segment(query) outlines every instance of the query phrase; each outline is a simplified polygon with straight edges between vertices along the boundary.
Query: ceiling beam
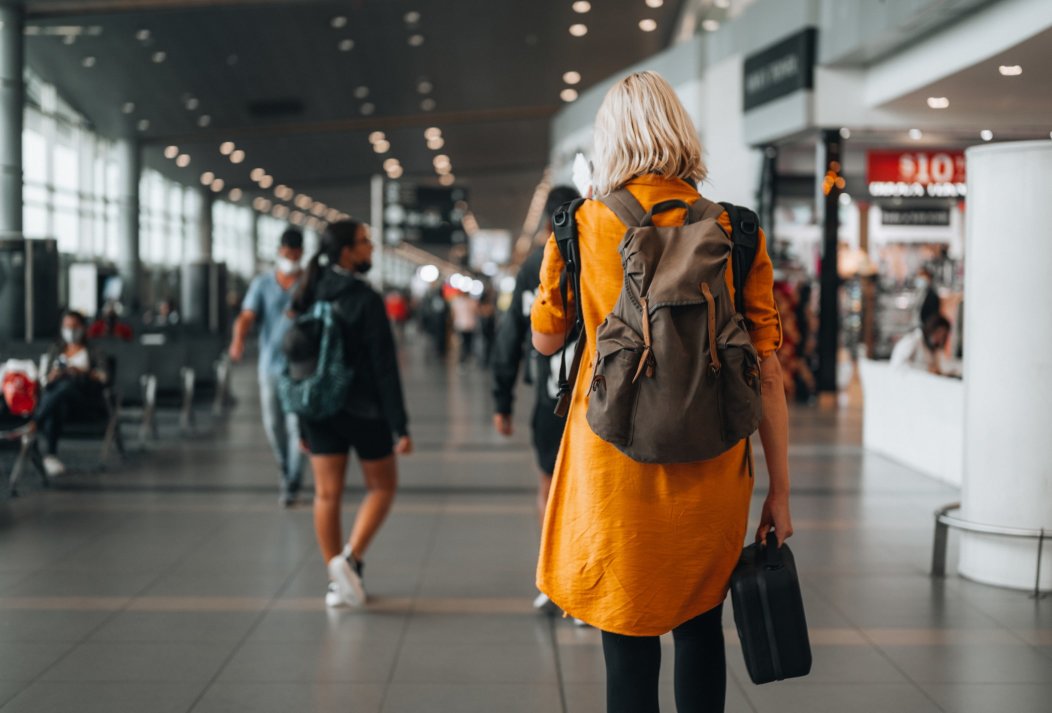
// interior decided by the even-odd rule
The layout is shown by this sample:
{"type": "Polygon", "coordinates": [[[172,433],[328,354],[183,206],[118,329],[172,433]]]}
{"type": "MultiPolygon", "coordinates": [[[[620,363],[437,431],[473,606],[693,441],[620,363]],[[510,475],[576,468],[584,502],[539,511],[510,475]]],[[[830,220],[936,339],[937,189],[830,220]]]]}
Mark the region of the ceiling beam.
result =
{"type": "Polygon", "coordinates": [[[253,138],[270,138],[337,133],[345,134],[360,131],[386,130],[443,125],[470,124],[522,120],[548,119],[558,110],[558,106],[537,106],[517,107],[379,117],[368,117],[327,121],[294,123],[263,126],[229,127],[197,131],[193,133],[150,137],[144,140],[145,144],[193,143],[253,138]]]}
{"type": "Polygon", "coordinates": [[[250,6],[303,4],[310,2],[319,3],[326,0],[56,0],[52,2],[38,2],[27,0],[26,5],[27,18],[32,19],[52,19],[61,17],[149,12],[154,11],[210,8],[229,6],[250,6]]]}

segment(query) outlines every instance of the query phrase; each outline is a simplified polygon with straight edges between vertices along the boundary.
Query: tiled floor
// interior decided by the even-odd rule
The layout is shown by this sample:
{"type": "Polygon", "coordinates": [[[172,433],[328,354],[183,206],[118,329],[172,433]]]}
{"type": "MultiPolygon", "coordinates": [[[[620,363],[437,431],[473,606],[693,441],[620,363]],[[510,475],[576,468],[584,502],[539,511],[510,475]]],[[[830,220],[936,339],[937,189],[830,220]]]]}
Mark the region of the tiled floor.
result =
{"type": "MultiPolygon", "coordinates": [[[[163,442],[102,474],[71,476],[62,488],[0,503],[0,713],[187,712],[277,711],[585,713],[604,710],[604,676],[597,632],[533,613],[530,605],[537,536],[525,391],[514,437],[507,442],[492,434],[486,376],[433,364],[412,350],[404,355],[416,454],[401,461],[402,496],[369,557],[367,584],[375,600],[366,612],[329,612],[321,602],[326,577],[314,543],[309,507],[282,512],[277,506],[277,476],[257,421],[251,367],[237,373],[241,405],[227,421],[206,424],[196,439],[163,442]]],[[[749,684],[728,615],[729,683],[727,711],[1029,713],[1052,711],[1052,600],[927,575],[934,509],[957,498],[954,490],[861,450],[858,410],[793,412],[794,547],[804,586],[815,657],[814,674],[803,680],[759,687],[749,684]]],[[[662,691],[664,710],[674,710],[668,665],[662,691]]],[[[350,519],[359,490],[348,495],[346,515],[350,519]]]]}

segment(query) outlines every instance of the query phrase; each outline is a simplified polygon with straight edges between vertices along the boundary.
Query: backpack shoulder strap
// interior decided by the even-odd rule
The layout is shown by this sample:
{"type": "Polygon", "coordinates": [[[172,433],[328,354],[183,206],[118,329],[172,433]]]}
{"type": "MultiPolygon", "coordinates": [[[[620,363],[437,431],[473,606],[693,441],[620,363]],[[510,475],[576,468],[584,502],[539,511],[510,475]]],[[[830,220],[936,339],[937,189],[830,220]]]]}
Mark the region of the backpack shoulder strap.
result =
{"type": "Polygon", "coordinates": [[[568,342],[575,329],[578,333],[577,344],[569,370],[567,369],[565,349],[562,350],[559,374],[559,392],[555,413],[563,418],[568,411],[573,388],[580,366],[581,356],[586,335],[583,320],[583,312],[580,306],[580,253],[576,220],[576,211],[587,199],[579,198],[562,205],[555,212],[551,218],[557,246],[564,261],[566,272],[565,277],[560,282],[560,291],[564,310],[568,308],[569,300],[568,290],[571,283],[577,303],[574,323],[568,323],[564,339],[568,342]]]}
{"type": "Polygon", "coordinates": [[[758,249],[759,241],[759,222],[756,213],[749,209],[738,206],[728,202],[719,203],[727,212],[731,222],[732,260],[733,277],[735,292],[735,306],[738,313],[744,314],[744,285],[753,263],[758,249]]]}
{"type": "Polygon", "coordinates": [[[641,226],[644,222],[647,212],[635,197],[624,187],[599,198],[600,202],[607,206],[626,227],[634,227],[641,226]]]}

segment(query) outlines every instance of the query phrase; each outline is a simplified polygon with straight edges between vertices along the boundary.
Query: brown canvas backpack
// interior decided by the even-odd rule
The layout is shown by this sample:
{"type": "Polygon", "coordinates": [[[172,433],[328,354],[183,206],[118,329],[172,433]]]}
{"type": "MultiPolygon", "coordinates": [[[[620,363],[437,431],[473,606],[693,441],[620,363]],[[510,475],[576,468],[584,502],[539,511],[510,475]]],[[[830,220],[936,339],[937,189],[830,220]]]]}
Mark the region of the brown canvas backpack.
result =
{"type": "MultiPolygon", "coordinates": [[[[647,211],[623,188],[600,199],[628,229],[619,247],[624,272],[623,287],[613,310],[597,329],[594,360],[589,366],[587,420],[594,433],[637,461],[657,463],[691,462],[713,458],[744,440],[757,429],[762,414],[758,356],[751,342],[744,318],[744,283],[758,246],[758,222],[754,213],[730,204],[715,204],[701,197],[691,205],[679,200],[663,201],[647,211]],[[653,215],[677,208],[687,209],[684,225],[662,227],[653,225],[653,215]],[[731,257],[736,298],[732,304],[724,275],[731,257]],[[729,236],[717,221],[726,210],[734,228],[729,236]]],[[[557,243],[567,265],[562,298],[566,305],[569,287],[580,296],[580,254],[574,216],[581,200],[562,206],[553,217],[557,243]]],[[[567,375],[564,359],[560,377],[562,392],[557,412],[565,416],[583,352],[584,330],[580,329],[574,362],[567,375]]],[[[582,327],[581,310],[577,308],[576,327],[582,327]]]]}

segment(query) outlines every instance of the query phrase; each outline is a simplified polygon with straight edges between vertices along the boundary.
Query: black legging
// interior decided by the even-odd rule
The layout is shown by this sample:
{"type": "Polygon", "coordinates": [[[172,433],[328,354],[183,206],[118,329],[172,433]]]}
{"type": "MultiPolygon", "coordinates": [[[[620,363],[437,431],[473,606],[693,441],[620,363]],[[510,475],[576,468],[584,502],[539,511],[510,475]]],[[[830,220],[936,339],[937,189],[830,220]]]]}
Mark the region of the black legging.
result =
{"type": "MultiPolygon", "coordinates": [[[[722,623],[722,604],[672,630],[675,648],[675,668],[674,685],[677,713],[723,713],[726,693],[726,664],[722,623]]],[[[607,672],[607,713],[659,713],[658,687],[661,652],[659,637],[633,637],[602,631],[602,640],[607,672]]]]}
{"type": "Polygon", "coordinates": [[[48,455],[55,455],[65,423],[71,415],[88,408],[92,399],[93,385],[85,378],[63,378],[46,386],[34,416],[45,439],[48,455]]]}

